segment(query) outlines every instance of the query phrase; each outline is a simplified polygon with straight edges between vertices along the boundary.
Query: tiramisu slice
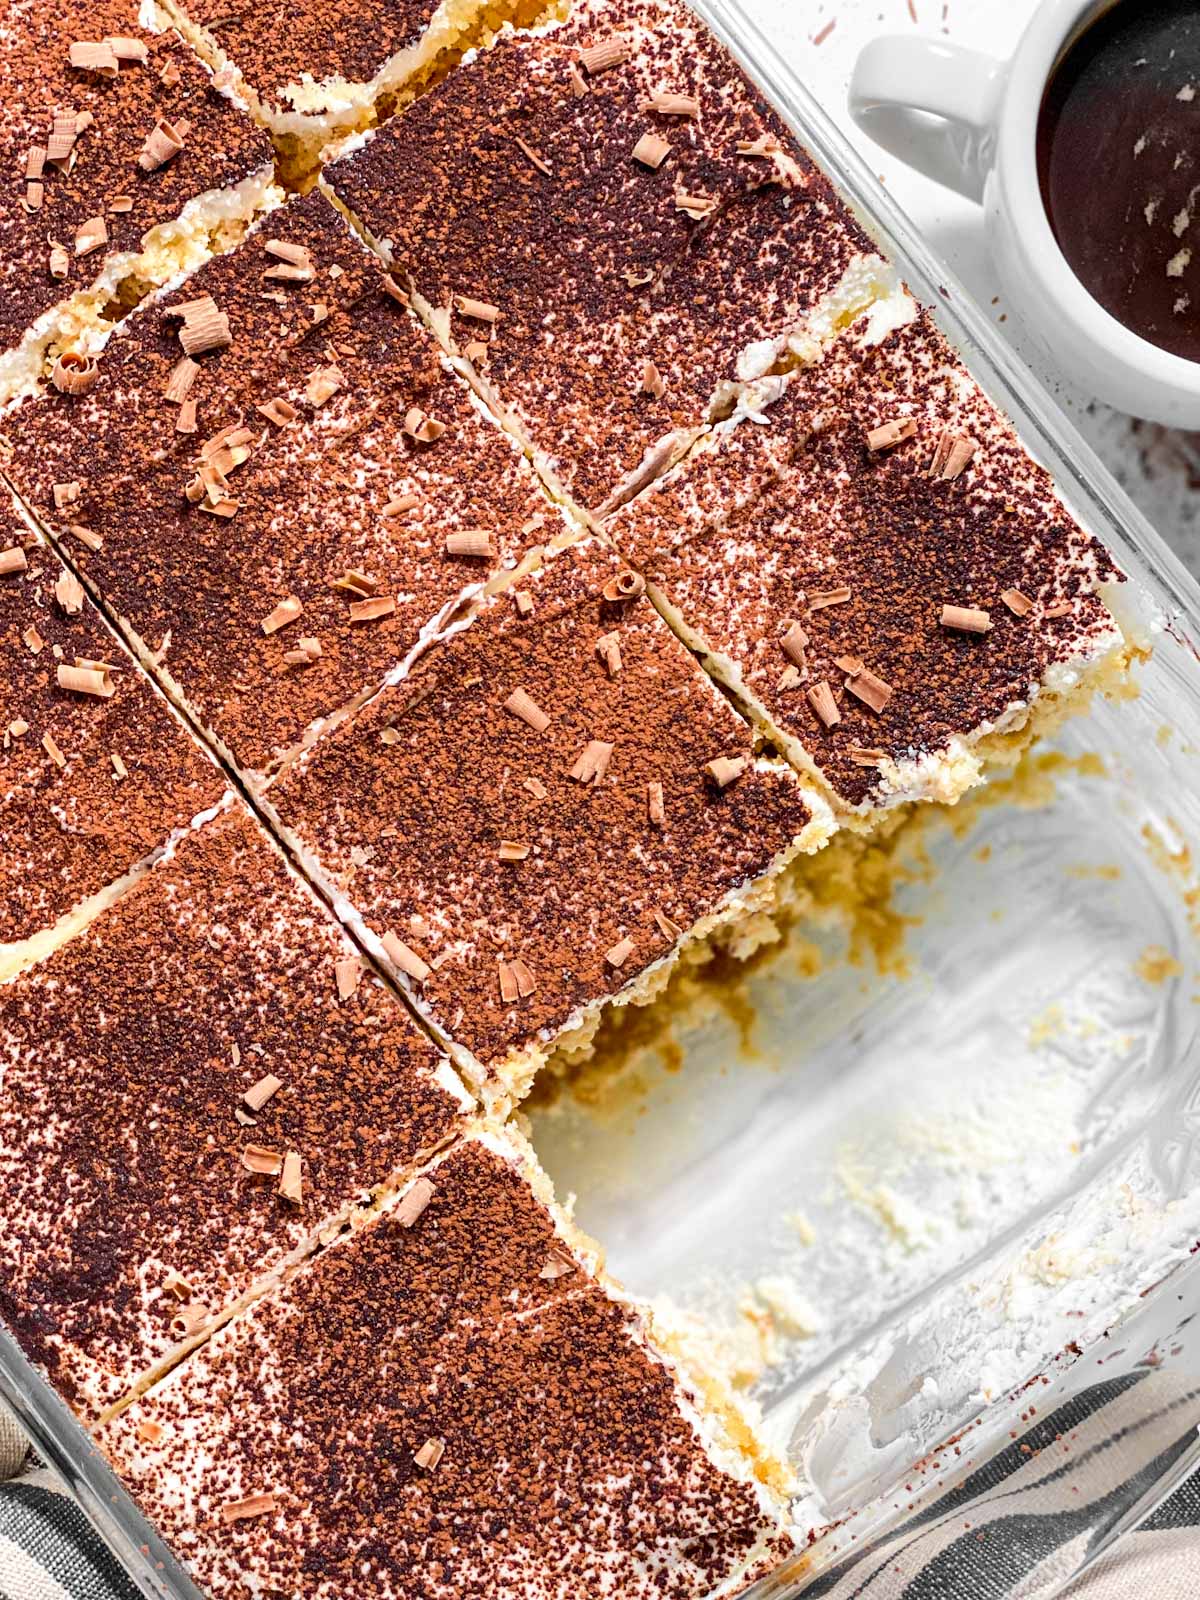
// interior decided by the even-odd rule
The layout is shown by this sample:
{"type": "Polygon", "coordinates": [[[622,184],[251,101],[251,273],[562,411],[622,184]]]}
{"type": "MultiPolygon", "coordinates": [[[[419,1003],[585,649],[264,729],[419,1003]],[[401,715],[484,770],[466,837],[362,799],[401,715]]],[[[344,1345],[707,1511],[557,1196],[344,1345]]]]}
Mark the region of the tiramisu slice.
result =
{"type": "Polygon", "coordinates": [[[84,574],[151,665],[245,776],[263,771],[317,725],[373,688],[499,564],[565,529],[512,440],[487,420],[382,270],[321,193],[315,192],[276,211],[234,251],[145,303],[120,326],[98,358],[95,384],[84,394],[45,392],[10,415],[11,473],[29,505],[57,537],[67,538],[84,574]],[[66,510],[56,506],[55,483],[78,479],[79,495],[66,510]]]}
{"type": "MultiPolygon", "coordinates": [[[[44,956],[88,921],[180,829],[220,801],[225,780],[96,613],[77,581],[17,518],[6,497],[0,503],[0,810],[0,982],[44,956]]],[[[59,492],[67,499],[74,486],[64,483],[59,492]]]]}
{"type": "Polygon", "coordinates": [[[734,713],[658,616],[635,575],[590,541],[569,548],[485,603],[471,626],[429,649],[408,674],[312,750],[270,788],[266,799],[313,873],[368,930],[427,1016],[451,1038],[466,1073],[520,1094],[552,1046],[585,1048],[605,1001],[644,1003],[659,991],[680,951],[724,924],[772,905],[774,872],[789,856],[821,847],[831,831],[827,806],[796,783],[786,765],[754,758],[752,729],[734,713]]]}
{"type": "Polygon", "coordinates": [[[841,806],[862,811],[914,797],[952,801],[979,779],[984,761],[1020,746],[1124,667],[1128,649],[1099,592],[1119,578],[1106,551],[1080,529],[1006,420],[977,387],[928,316],[910,304],[909,322],[882,335],[866,317],[810,367],[798,369],[759,421],[718,429],[687,461],[606,524],[625,557],[648,579],[655,599],[681,635],[750,707],[772,741],[802,769],[819,774],[841,806]]]}
{"type": "Polygon", "coordinates": [[[780,1496],[728,1442],[719,1416],[654,1344],[643,1315],[596,1279],[594,1255],[527,1180],[532,1157],[493,1135],[462,1142],[359,1234],[339,1240],[102,1431],[99,1440],[143,1508],[212,1600],[255,1592],[311,1600],[331,1593],[373,1600],[456,1594],[566,1600],[593,1594],[620,1600],[694,1600],[737,1593],[791,1548],[780,1496]]]}
{"type": "Polygon", "coordinates": [[[257,1278],[286,1264],[327,1228],[453,1132],[466,1092],[399,1003],[363,966],[336,923],[237,804],[187,837],[127,894],[45,963],[0,991],[0,1314],[30,1356],[81,1414],[95,1419],[238,1300],[257,1278]]]}
{"type": "Polygon", "coordinates": [[[228,76],[288,156],[310,164],[327,141],[388,116],[434,74],[443,71],[473,46],[487,44],[506,23],[528,22],[567,3],[553,0],[390,0],[384,5],[361,5],[352,0],[294,0],[282,18],[226,4],[226,0],[162,0],[184,34],[204,58],[228,76]]]}
{"type": "Polygon", "coordinates": [[[763,351],[826,300],[855,309],[874,296],[883,263],[832,189],[684,0],[582,0],[567,23],[539,34],[509,36],[469,61],[356,151],[329,167],[322,178],[410,283],[417,303],[495,410],[536,455],[544,475],[589,510],[605,505],[682,449],[711,414],[732,408],[736,383],[759,373],[763,351]]]}
{"type": "MultiPolygon", "coordinates": [[[[227,246],[260,210],[282,198],[273,181],[273,152],[267,138],[167,25],[151,0],[9,0],[0,16],[0,149],[7,177],[0,217],[0,402],[36,382],[48,357],[78,347],[84,334],[102,327],[134,297],[227,246]]],[[[58,372],[62,382],[86,382],[85,368],[68,364],[58,372]]]]}

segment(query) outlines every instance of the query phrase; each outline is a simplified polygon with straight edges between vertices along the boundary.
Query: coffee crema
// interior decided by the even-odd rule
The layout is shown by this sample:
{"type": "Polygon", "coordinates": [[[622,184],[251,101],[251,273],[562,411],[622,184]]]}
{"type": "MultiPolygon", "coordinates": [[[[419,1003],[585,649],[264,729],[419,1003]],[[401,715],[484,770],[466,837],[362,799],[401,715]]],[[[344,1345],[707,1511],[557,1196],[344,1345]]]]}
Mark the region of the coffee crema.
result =
{"type": "Polygon", "coordinates": [[[1200,362],[1200,0],[1122,0],[1094,21],[1065,52],[1048,84],[1039,119],[1037,149],[1042,198],[1060,248],[1080,281],[1109,313],[1139,336],[1183,358],[1200,362]]]}

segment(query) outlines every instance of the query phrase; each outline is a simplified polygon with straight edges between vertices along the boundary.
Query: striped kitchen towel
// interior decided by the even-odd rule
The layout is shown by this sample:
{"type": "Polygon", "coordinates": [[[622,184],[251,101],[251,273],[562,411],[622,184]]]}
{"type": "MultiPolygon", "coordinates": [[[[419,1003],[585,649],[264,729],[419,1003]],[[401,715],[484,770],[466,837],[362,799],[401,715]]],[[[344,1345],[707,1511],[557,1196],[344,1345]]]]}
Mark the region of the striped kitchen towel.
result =
{"type": "Polygon", "coordinates": [[[22,1474],[0,1485],[0,1600],[141,1600],[141,1596],[73,1501],[50,1471],[30,1456],[22,1474]]]}
{"type": "MultiPolygon", "coordinates": [[[[807,1600],[1043,1600],[1192,1600],[1200,1598],[1200,1473],[1189,1478],[1138,1528],[1066,1590],[1061,1587],[1127,1507],[1195,1446],[1200,1391],[1177,1378],[1157,1385],[1143,1373],[1096,1385],[1044,1416],[1019,1441],[911,1518],[902,1529],[817,1578],[803,1591],[807,1600]]],[[[137,1591],[50,1472],[33,1459],[22,1474],[0,1486],[0,1600],[140,1600],[137,1591]]]]}

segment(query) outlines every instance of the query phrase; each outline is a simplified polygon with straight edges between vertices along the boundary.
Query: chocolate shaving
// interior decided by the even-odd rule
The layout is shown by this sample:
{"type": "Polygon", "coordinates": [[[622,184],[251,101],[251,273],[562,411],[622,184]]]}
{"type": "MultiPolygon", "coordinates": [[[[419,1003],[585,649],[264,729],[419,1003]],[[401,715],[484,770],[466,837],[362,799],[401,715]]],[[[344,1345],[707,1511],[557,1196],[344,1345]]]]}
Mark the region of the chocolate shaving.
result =
{"type": "Polygon", "coordinates": [[[809,637],[801,625],[793,620],[780,642],[783,652],[796,667],[803,670],[806,665],[806,648],[809,642],[809,637]]]}
{"type": "Polygon", "coordinates": [[[284,1156],[280,1175],[279,1192],[281,1198],[298,1205],[302,1203],[303,1195],[302,1172],[302,1159],[298,1152],[288,1151],[284,1156]]]}
{"type": "Polygon", "coordinates": [[[576,1271],[576,1264],[573,1258],[564,1250],[554,1250],[539,1270],[538,1275],[539,1279],[553,1282],[576,1271]]]}
{"type": "Polygon", "coordinates": [[[499,307],[489,303],[481,301],[465,295],[456,296],[459,312],[464,316],[494,324],[500,315],[499,307]]]}
{"type": "Polygon", "coordinates": [[[395,496],[388,500],[382,508],[380,514],[386,518],[398,516],[416,508],[421,504],[420,497],[415,494],[409,493],[399,496],[395,496]]]}
{"type": "Polygon", "coordinates": [[[640,386],[642,391],[656,399],[661,399],[666,393],[666,384],[657,367],[653,361],[646,361],[643,367],[640,386]]]}
{"type": "Polygon", "coordinates": [[[611,602],[636,598],[644,593],[646,585],[643,577],[630,569],[624,570],[604,584],[602,592],[604,599],[611,602]]]}
{"type": "Polygon", "coordinates": [[[387,595],[369,598],[351,603],[349,609],[350,620],[355,623],[379,620],[396,612],[396,600],[394,596],[387,595]]]}
{"type": "Polygon", "coordinates": [[[119,62],[141,64],[147,61],[149,54],[149,47],[142,39],[128,36],[108,36],[104,42],[108,45],[119,62]]]}
{"type": "Polygon", "coordinates": [[[429,978],[432,970],[425,961],[392,931],[388,930],[383,936],[381,942],[383,949],[398,969],[419,983],[423,983],[429,978]]]}
{"type": "Polygon", "coordinates": [[[627,962],[634,949],[634,942],[629,936],[625,936],[605,953],[605,962],[618,971],[627,962]]]}
{"type": "Polygon", "coordinates": [[[654,112],[664,115],[693,119],[699,116],[700,106],[698,99],[663,89],[655,89],[640,105],[641,110],[654,112]]]}
{"type": "Polygon", "coordinates": [[[22,546],[12,546],[0,551],[0,575],[6,575],[27,570],[28,562],[25,550],[22,546]]]}
{"type": "Polygon", "coordinates": [[[517,984],[519,998],[527,998],[535,992],[536,986],[536,981],[534,973],[524,960],[519,957],[514,957],[509,964],[517,984]]]}
{"type": "Polygon", "coordinates": [[[98,378],[98,370],[95,360],[78,352],[66,352],[57,357],[51,372],[51,380],[55,387],[65,394],[75,395],[85,393],[93,387],[98,378]]]}
{"type": "Polygon", "coordinates": [[[257,1112],[261,1110],[282,1086],[282,1080],[272,1074],[266,1074],[244,1092],[242,1099],[251,1110],[257,1112]]]}
{"type": "Polygon", "coordinates": [[[274,1512],[277,1508],[275,1493],[265,1492],[234,1501],[228,1502],[221,1507],[220,1514],[223,1521],[228,1525],[240,1520],[250,1519],[274,1512]]]}
{"type": "Polygon", "coordinates": [[[973,460],[978,447],[976,442],[968,436],[945,429],[939,437],[927,469],[927,474],[930,478],[941,481],[950,481],[957,478],[973,460]]]}
{"type": "Polygon", "coordinates": [[[54,586],[55,599],[66,615],[79,615],[83,610],[85,594],[82,585],[72,572],[64,571],[57,580],[54,586]]]}
{"type": "Polygon", "coordinates": [[[543,733],[549,725],[551,720],[537,705],[523,688],[515,688],[503,703],[505,709],[525,722],[537,733],[543,733]]]}
{"type": "Polygon", "coordinates": [[[356,956],[351,955],[340,959],[335,964],[335,980],[339,1000],[346,1000],[356,991],[362,974],[362,961],[356,956]]]}
{"type": "Polygon", "coordinates": [[[393,1213],[394,1219],[401,1227],[408,1229],[414,1224],[428,1206],[435,1193],[435,1185],[428,1177],[422,1176],[417,1178],[400,1199],[393,1213]]]}
{"type": "Polygon", "coordinates": [[[151,173],[165,165],[182,152],[184,145],[183,128],[161,118],[147,136],[137,159],[138,168],[151,173]]]}
{"type": "Polygon", "coordinates": [[[107,699],[115,693],[115,686],[106,670],[59,663],[56,670],[57,684],[63,689],[107,699]]]}
{"type": "Polygon", "coordinates": [[[630,46],[627,40],[619,36],[611,36],[581,50],[579,54],[579,61],[589,76],[595,76],[624,62],[630,56],[630,46]]]}
{"type": "Polygon", "coordinates": [[[232,343],[232,335],[227,315],[219,310],[213,298],[206,294],[191,301],[180,303],[167,309],[168,317],[182,317],[179,338],[186,354],[192,356],[225,347],[232,343]]]}
{"type": "Polygon", "coordinates": [[[277,603],[268,615],[262,619],[260,626],[264,634],[271,635],[298,620],[303,611],[303,603],[297,596],[289,595],[277,603]]]}
{"type": "Polygon", "coordinates": [[[631,153],[633,160],[651,170],[658,170],[670,153],[671,149],[670,143],[655,132],[648,131],[639,138],[631,153]]]}
{"type": "Polygon", "coordinates": [[[719,757],[705,764],[704,771],[720,790],[726,788],[743,774],[749,765],[749,759],[745,757],[732,758],[719,757]]]}
{"type": "Polygon", "coordinates": [[[588,742],[578,756],[569,771],[569,776],[574,780],[584,785],[601,783],[606,773],[615,747],[614,743],[593,739],[588,742]]]}
{"type": "Polygon", "coordinates": [[[811,612],[846,603],[851,599],[852,592],[850,586],[842,586],[826,591],[817,591],[808,596],[808,608],[811,612]]]}
{"type": "Polygon", "coordinates": [[[68,58],[70,66],[78,70],[92,72],[102,76],[116,77],[120,68],[117,57],[108,41],[93,42],[83,41],[72,41],[68,49],[68,58]]]}
{"type": "Polygon", "coordinates": [[[275,426],[286,427],[295,422],[299,414],[295,406],[283,397],[278,397],[270,401],[256,406],[256,410],[275,426]]]}
{"type": "Polygon", "coordinates": [[[596,644],[596,653],[604,663],[611,678],[616,678],[622,671],[622,661],[619,634],[614,631],[600,636],[596,644]]]}
{"type": "Polygon", "coordinates": [[[246,1145],[241,1152],[241,1163],[248,1171],[257,1175],[277,1176],[281,1173],[284,1159],[283,1154],[257,1145],[246,1145]]]}
{"type": "Polygon", "coordinates": [[[942,608],[940,619],[942,626],[948,629],[976,634],[982,634],[990,631],[992,625],[990,615],[986,610],[945,604],[942,608]]]}
{"type": "Polygon", "coordinates": [[[873,453],[889,450],[901,443],[914,437],[918,431],[917,419],[910,417],[891,420],[867,431],[865,437],[868,450],[873,453]]]}
{"type": "Polygon", "coordinates": [[[860,664],[859,670],[848,675],[845,682],[845,687],[860,700],[878,714],[882,713],[891,697],[893,690],[887,682],[860,664]]]}
{"type": "Polygon", "coordinates": [[[165,397],[169,402],[181,404],[188,395],[200,370],[199,364],[185,354],[176,364],[170,375],[165,392],[165,397]]]}
{"type": "Polygon", "coordinates": [[[534,167],[547,176],[553,176],[553,168],[531,146],[518,136],[513,134],[514,141],[534,167]]]}
{"type": "Polygon", "coordinates": [[[327,365],[316,368],[309,376],[305,388],[305,397],[313,407],[319,409],[343,386],[344,381],[342,373],[335,365],[327,365]]]}
{"type": "Polygon", "coordinates": [[[431,417],[418,407],[413,406],[406,414],[403,430],[413,440],[422,443],[433,443],[446,432],[446,425],[431,417]]]}
{"type": "Polygon", "coordinates": [[[424,1471],[433,1471],[441,1460],[445,1450],[445,1441],[440,1438],[429,1438],[415,1453],[413,1459],[415,1464],[424,1471]]]}
{"type": "Polygon", "coordinates": [[[826,728],[834,728],[841,720],[841,714],[832,690],[827,681],[823,680],[808,689],[805,694],[809,704],[826,728]]]}
{"type": "Polygon", "coordinates": [[[695,221],[704,220],[716,210],[719,202],[716,198],[702,194],[693,194],[678,189],[675,194],[675,206],[695,221]]]}
{"type": "Polygon", "coordinates": [[[1034,602],[1019,589],[1014,587],[1002,591],[1000,598],[1009,611],[1019,618],[1027,616],[1034,609],[1034,602]]]}
{"type": "Polygon", "coordinates": [[[207,1322],[211,1314],[209,1308],[201,1302],[191,1302],[181,1307],[170,1320],[170,1328],[177,1338],[189,1338],[201,1330],[207,1322]]]}
{"type": "Polygon", "coordinates": [[[494,559],[496,552],[490,533],[482,529],[468,529],[447,534],[445,541],[446,553],[450,555],[494,559]]]}

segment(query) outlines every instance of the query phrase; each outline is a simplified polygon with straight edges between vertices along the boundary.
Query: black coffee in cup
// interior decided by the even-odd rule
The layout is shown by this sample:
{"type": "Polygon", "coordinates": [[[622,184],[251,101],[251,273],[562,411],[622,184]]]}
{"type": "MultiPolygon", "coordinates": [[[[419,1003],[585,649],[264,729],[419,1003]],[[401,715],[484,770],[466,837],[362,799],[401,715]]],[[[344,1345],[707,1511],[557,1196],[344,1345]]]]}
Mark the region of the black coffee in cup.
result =
{"type": "Polygon", "coordinates": [[[1200,0],[1122,0],[1094,20],[1066,50],[1048,84],[1038,126],[1038,166],[1044,204],[1061,250],[1081,282],[1109,313],[1135,333],[1177,355],[1200,362],[1200,0]]]}

